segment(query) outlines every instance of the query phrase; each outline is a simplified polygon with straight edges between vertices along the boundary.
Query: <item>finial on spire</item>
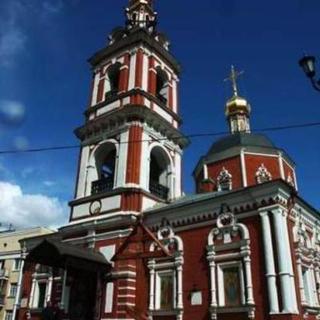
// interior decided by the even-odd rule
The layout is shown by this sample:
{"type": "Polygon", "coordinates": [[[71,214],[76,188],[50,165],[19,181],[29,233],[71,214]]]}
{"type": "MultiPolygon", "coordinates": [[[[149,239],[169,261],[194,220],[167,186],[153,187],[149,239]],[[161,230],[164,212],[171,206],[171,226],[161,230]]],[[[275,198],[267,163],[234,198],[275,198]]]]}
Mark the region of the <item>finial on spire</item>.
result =
{"type": "Polygon", "coordinates": [[[231,68],[231,72],[228,78],[227,78],[223,81],[230,81],[232,84],[233,94],[234,96],[238,96],[238,92],[237,79],[245,72],[243,71],[236,71],[235,67],[232,64],[231,68]]]}

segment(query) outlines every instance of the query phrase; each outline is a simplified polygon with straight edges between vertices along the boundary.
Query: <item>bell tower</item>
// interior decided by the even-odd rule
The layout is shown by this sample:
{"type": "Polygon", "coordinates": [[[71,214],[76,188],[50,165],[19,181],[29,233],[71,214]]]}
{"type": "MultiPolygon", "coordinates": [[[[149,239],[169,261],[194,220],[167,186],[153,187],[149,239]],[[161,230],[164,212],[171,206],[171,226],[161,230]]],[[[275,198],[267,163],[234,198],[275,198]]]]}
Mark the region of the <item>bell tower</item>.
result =
{"type": "Polygon", "coordinates": [[[125,11],[126,19],[125,27],[116,27],[109,36],[107,45],[89,59],[92,69],[93,76],[90,102],[85,114],[86,119],[84,125],[74,131],[81,142],[81,148],[75,198],[71,203],[71,221],[109,214],[137,214],[157,203],[168,202],[181,196],[181,160],[183,149],[190,143],[179,131],[181,120],[178,114],[178,89],[180,66],[169,50],[169,42],[165,34],[157,32],[157,15],[150,0],[131,0],[125,11]]]}

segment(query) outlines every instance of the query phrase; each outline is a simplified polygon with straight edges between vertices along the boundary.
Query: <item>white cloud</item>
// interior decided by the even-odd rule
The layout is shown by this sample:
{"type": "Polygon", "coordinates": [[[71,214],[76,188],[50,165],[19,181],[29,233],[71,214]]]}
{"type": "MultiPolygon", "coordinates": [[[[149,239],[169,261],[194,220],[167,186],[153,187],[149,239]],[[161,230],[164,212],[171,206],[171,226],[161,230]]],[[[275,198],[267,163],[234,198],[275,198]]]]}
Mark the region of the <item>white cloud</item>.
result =
{"type": "Polygon", "coordinates": [[[5,66],[9,66],[13,64],[16,54],[21,52],[24,49],[26,40],[26,35],[17,28],[18,27],[12,26],[11,27],[7,29],[7,31],[2,34],[0,38],[0,58],[1,64],[5,66]]]}
{"type": "Polygon", "coordinates": [[[20,186],[6,182],[0,182],[0,191],[1,199],[0,204],[1,222],[7,223],[11,223],[18,228],[22,227],[43,226],[54,228],[63,224],[66,223],[68,212],[67,205],[58,199],[39,194],[24,194],[20,186]]]}
{"type": "Polygon", "coordinates": [[[51,187],[55,185],[56,183],[54,181],[46,180],[48,181],[44,181],[43,184],[47,187],[51,187]]]}
{"type": "Polygon", "coordinates": [[[13,100],[5,100],[1,99],[0,102],[0,123],[6,124],[7,125],[11,125],[20,123],[24,119],[25,115],[25,110],[26,110],[25,106],[21,102],[13,100]]]}
{"type": "Polygon", "coordinates": [[[42,7],[45,13],[51,14],[55,14],[60,12],[64,7],[64,2],[61,0],[47,0],[42,2],[42,7]]]}

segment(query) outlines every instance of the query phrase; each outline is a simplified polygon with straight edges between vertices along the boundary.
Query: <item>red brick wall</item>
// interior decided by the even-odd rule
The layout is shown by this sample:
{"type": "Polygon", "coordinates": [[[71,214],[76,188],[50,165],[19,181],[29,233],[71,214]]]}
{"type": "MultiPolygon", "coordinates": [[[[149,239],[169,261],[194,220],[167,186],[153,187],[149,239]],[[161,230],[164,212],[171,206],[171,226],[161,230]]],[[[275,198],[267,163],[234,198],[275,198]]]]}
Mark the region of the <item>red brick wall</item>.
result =
{"type": "Polygon", "coordinates": [[[240,156],[235,156],[237,157],[234,157],[223,160],[213,163],[207,165],[208,169],[208,177],[216,181],[219,174],[222,171],[223,167],[232,175],[232,188],[235,189],[241,188],[243,186],[242,181],[241,164],[240,160],[240,156]]]}
{"type": "Polygon", "coordinates": [[[271,173],[272,177],[272,179],[277,179],[281,178],[280,170],[279,165],[278,158],[276,157],[272,157],[260,155],[245,155],[245,161],[246,165],[247,177],[248,186],[249,186],[257,184],[256,181],[256,173],[261,164],[264,164],[267,170],[271,173]]]}

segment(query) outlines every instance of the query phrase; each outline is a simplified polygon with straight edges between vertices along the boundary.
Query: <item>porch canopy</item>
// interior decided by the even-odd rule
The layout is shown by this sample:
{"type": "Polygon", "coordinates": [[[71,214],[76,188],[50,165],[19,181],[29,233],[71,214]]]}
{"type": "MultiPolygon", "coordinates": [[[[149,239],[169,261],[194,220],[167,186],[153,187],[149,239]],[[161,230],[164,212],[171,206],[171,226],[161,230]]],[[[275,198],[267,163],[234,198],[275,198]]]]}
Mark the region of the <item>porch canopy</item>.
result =
{"type": "Polygon", "coordinates": [[[65,269],[69,267],[86,271],[95,272],[93,271],[107,272],[111,270],[111,265],[102,254],[91,249],[78,247],[78,246],[63,243],[57,240],[48,239],[44,239],[30,251],[27,257],[27,261],[49,266],[65,269]]]}

